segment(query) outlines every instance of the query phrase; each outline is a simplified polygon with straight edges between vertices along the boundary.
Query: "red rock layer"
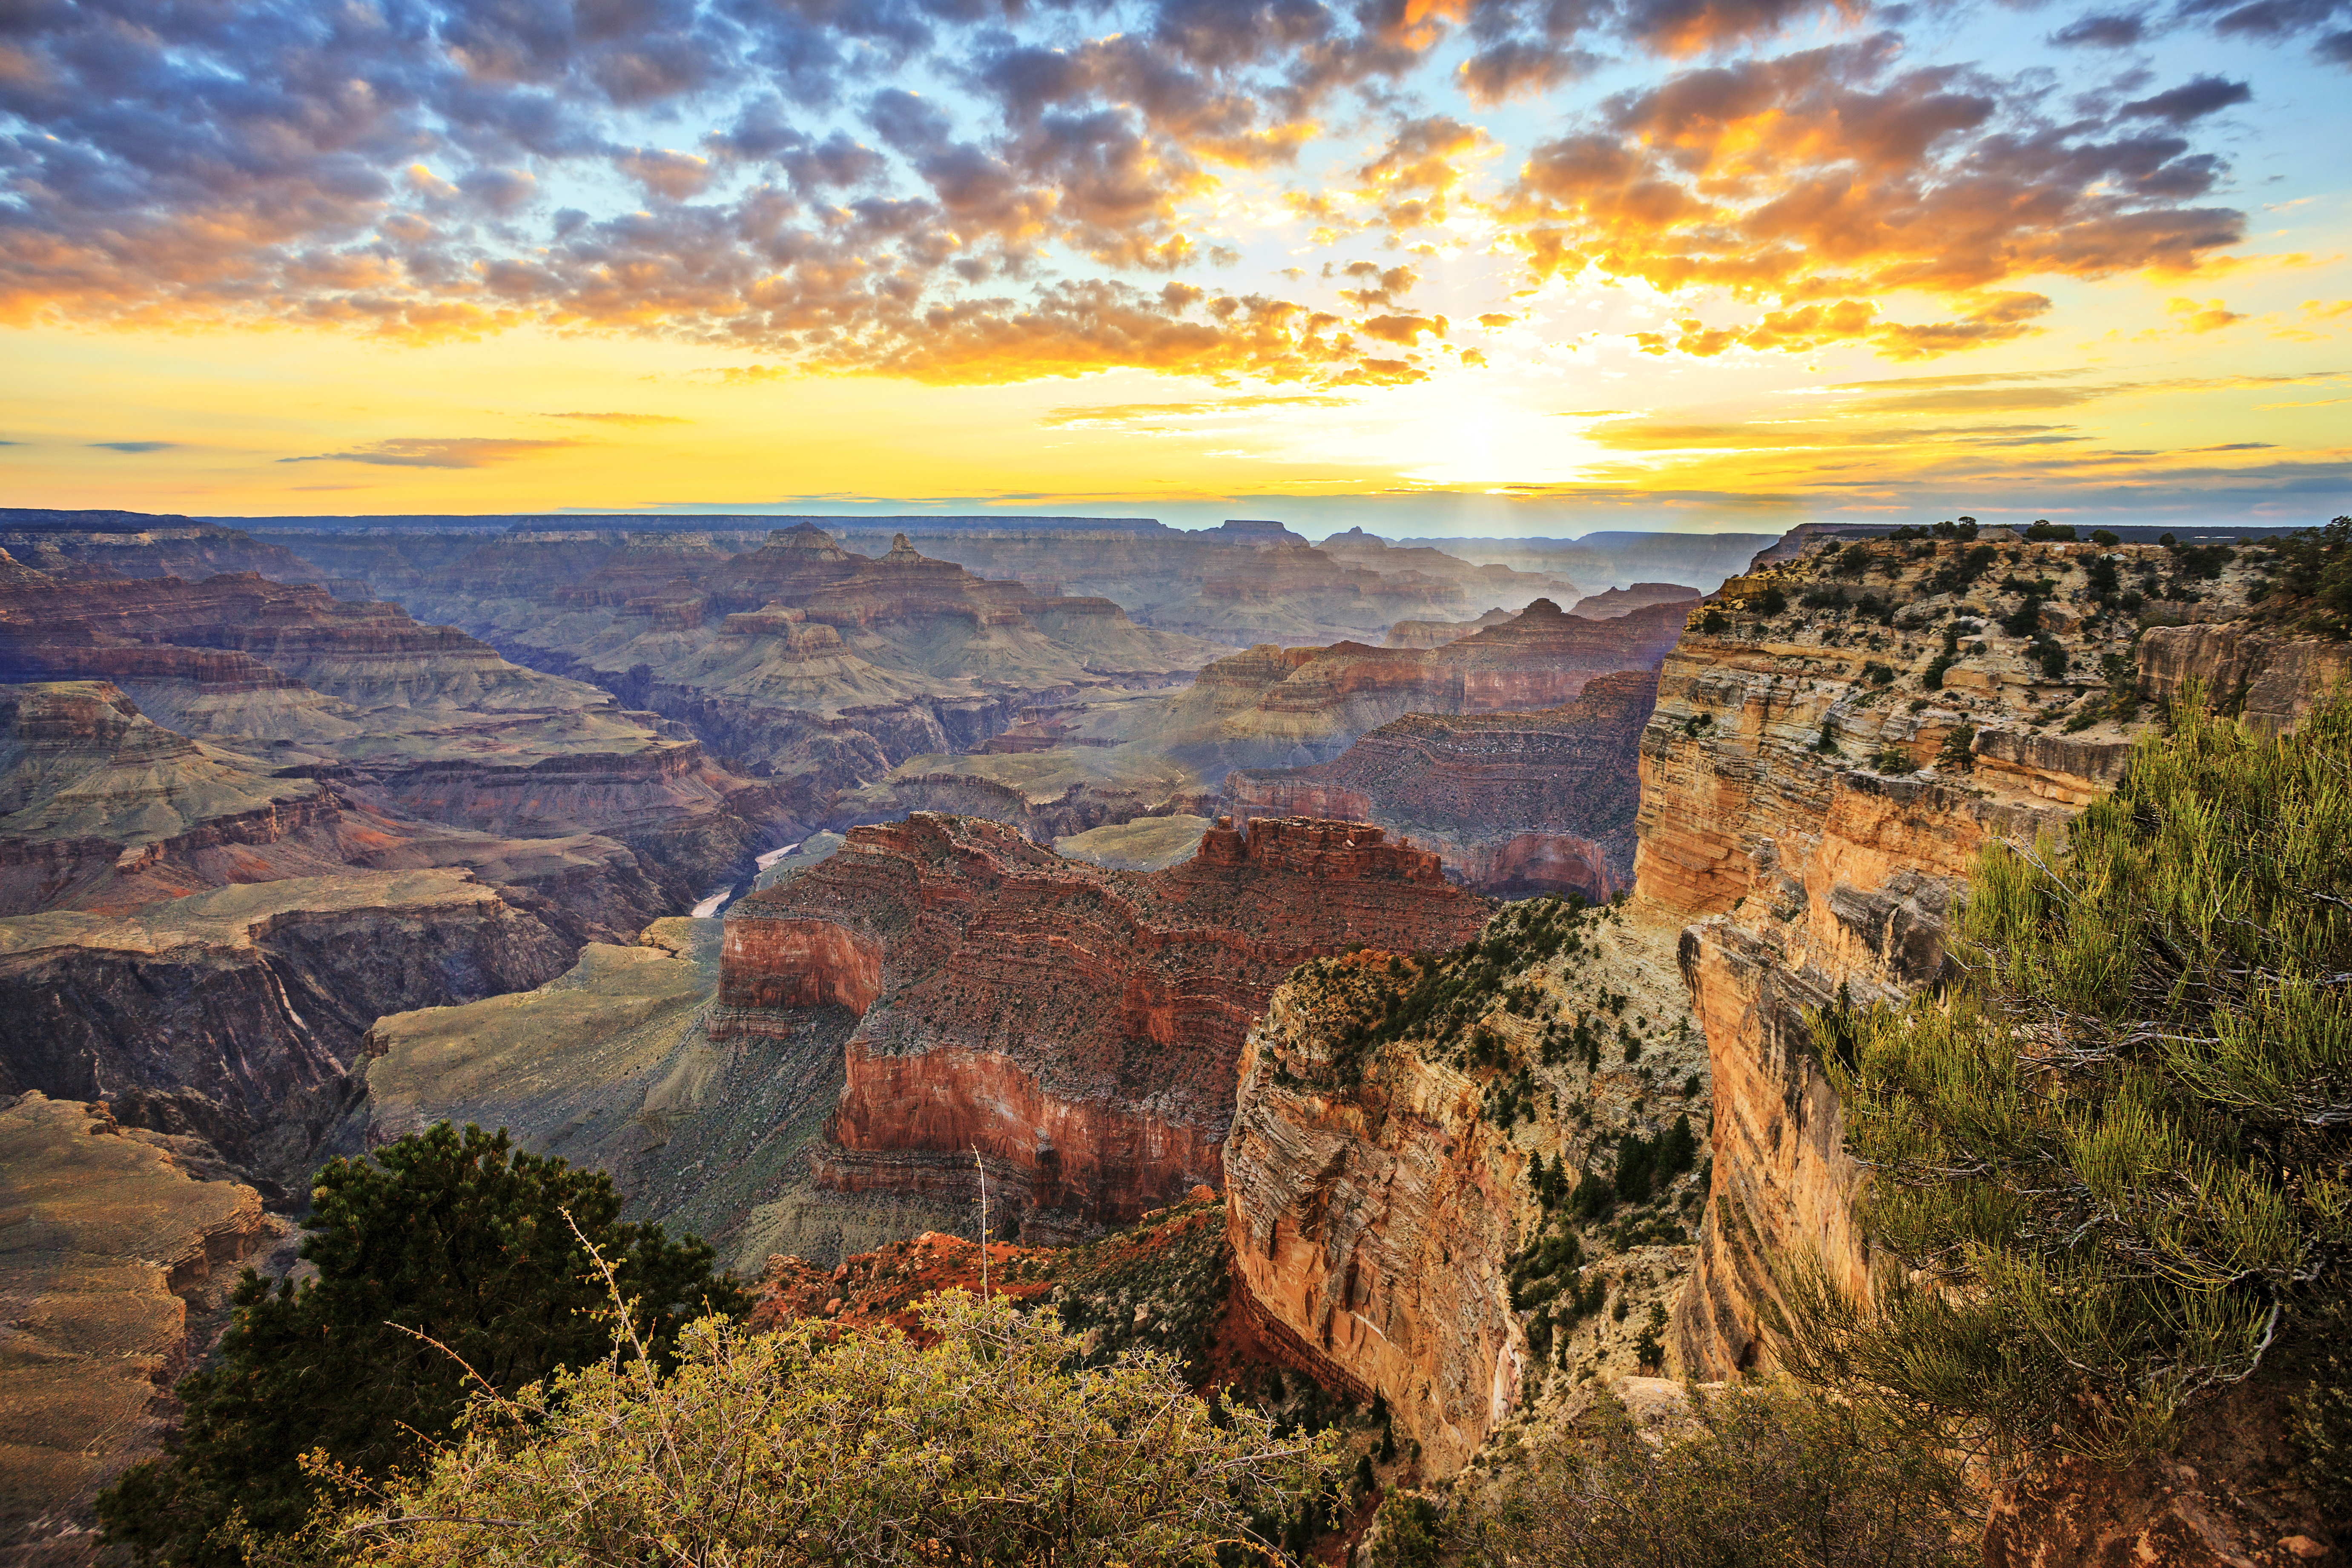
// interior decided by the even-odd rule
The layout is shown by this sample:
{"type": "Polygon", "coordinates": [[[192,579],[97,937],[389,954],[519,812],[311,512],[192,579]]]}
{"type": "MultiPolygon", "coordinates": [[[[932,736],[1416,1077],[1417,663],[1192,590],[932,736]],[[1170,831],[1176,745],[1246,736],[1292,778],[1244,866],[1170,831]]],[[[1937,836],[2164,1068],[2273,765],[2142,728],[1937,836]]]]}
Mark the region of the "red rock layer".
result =
{"type": "Polygon", "coordinates": [[[1209,831],[1195,859],[1161,872],[1120,873],[1061,859],[992,822],[918,814],[900,824],[854,828],[843,851],[802,877],[733,905],[713,1036],[790,1032],[792,998],[876,996],[848,1051],[848,1079],[821,1168],[839,1185],[962,1192],[976,1147],[1040,1229],[1126,1219],[1216,1176],[1243,1036],[1282,977],[1305,958],[1360,943],[1397,950],[1452,946],[1480,928],[1485,901],[1445,883],[1435,855],[1390,841],[1377,826],[1337,822],[1259,821],[1245,832],[1223,825],[1209,831]],[[881,953],[878,979],[863,966],[869,949],[881,953]],[[812,925],[836,927],[840,938],[816,940],[812,925]]]}

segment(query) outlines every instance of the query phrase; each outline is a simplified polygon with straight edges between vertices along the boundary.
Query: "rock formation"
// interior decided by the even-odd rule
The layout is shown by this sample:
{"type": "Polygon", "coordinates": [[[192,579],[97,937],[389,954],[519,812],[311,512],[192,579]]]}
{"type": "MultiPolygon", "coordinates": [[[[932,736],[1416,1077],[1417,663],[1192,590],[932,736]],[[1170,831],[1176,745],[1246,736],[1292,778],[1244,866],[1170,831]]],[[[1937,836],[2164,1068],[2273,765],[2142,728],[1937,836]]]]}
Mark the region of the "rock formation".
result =
{"type": "Polygon", "coordinates": [[[1539,1391],[1638,1370],[1634,1338],[1687,1273],[1703,1179],[1681,1166],[1614,1199],[1572,1209],[1566,1199],[1585,1184],[1609,1184],[1622,1148],[1647,1147],[1679,1117],[1705,1125],[1704,1043],[1692,1025],[1665,932],[1629,926],[1615,910],[1571,911],[1547,901],[1505,906],[1478,944],[1405,960],[1374,950],[1305,965],[1276,994],[1245,1045],[1234,1125],[1223,1154],[1239,1312],[1297,1364],[1351,1399],[1385,1398],[1399,1441],[1418,1445],[1420,1476],[1450,1477],[1518,1405],[1539,1391]],[[1433,985],[1441,1004],[1414,1027],[1392,1023],[1395,1006],[1433,985]]]}
{"type": "MultiPolygon", "coordinates": [[[[2192,585],[2163,548],[2027,542],[1997,535],[1986,540],[1828,545],[1728,584],[1661,669],[1658,708],[1644,738],[1635,920],[1683,924],[1679,960],[1708,1040],[1716,1102],[1713,1185],[1694,1280],[1674,1316],[1672,1342],[1680,1368],[1702,1378],[1771,1363],[1759,1320],[1775,1299],[1775,1260],[1819,1259],[1848,1289],[1866,1290],[1872,1259],[1853,1208],[1861,1174],[1843,1150],[1840,1113],[1803,1015],[1845,993],[1856,1003],[1906,998],[1938,973],[1954,892],[1983,844],[2051,831],[2116,783],[2152,706],[2194,679],[2263,730],[2284,727],[2310,710],[2315,682],[2347,666],[2344,648],[2245,625],[2246,563],[2192,585]],[[2092,589],[2086,566],[2102,556],[2181,624],[2146,630],[2092,589]],[[2022,590],[2049,600],[2029,616],[2022,590]]],[[[2199,1435],[2183,1456],[2111,1473],[2062,1460],[1996,1499],[1988,1561],[2049,1568],[2127,1560],[2205,1564],[2299,1562],[2316,1542],[2276,1510],[2275,1423],[2265,1438],[2214,1443],[2199,1435]]],[[[2205,1419],[2252,1432],[2259,1390],[2209,1411],[2205,1419]]]]}
{"type": "Polygon", "coordinates": [[[237,1272],[290,1228],[267,1214],[253,1188],[213,1178],[194,1141],[120,1127],[106,1108],[29,1093],[0,1100],[0,1317],[8,1326],[0,1368],[0,1553],[11,1563],[58,1565],[94,1561],[94,1497],[131,1465],[159,1452],[177,1406],[169,1391],[209,1347],[237,1272]]]}
{"type": "Polygon", "coordinates": [[[200,1133],[239,1165],[300,1178],[311,1152],[310,1128],[326,1110],[369,1028],[381,1014],[527,989],[563,971],[574,944],[466,871],[423,870],[286,879],[232,886],[146,906],[136,913],[102,915],[59,910],[0,921],[0,1090],[113,1101],[125,1121],[200,1133]]]}
{"type": "Polygon", "coordinates": [[[1236,770],[1225,776],[1224,794],[1237,820],[1256,815],[1327,816],[1367,820],[1438,849],[1451,873],[1481,891],[1502,897],[1570,891],[1591,902],[1603,901],[1632,882],[1640,740],[1655,700],[1654,676],[1626,671],[1595,678],[1572,702],[1544,710],[1461,715],[1409,714],[1369,732],[1334,761],[1295,770],[1236,770]]]}
{"type": "Polygon", "coordinates": [[[1681,632],[1683,612],[1664,605],[1601,622],[1563,615],[1550,601],[1538,600],[1517,616],[1444,645],[1428,648],[1378,648],[1348,642],[1323,648],[1283,648],[1266,644],[1210,666],[1144,734],[1167,753],[1219,780],[1229,768],[1297,767],[1331,761],[1364,732],[1408,713],[1462,714],[1543,708],[1568,702],[1599,674],[1654,668],[1681,632]]]}
{"type": "Polygon", "coordinates": [[[1191,861],[1154,873],[1115,872],[1062,859],[993,823],[918,814],[900,825],[853,828],[844,849],[809,872],[739,901],[730,911],[714,1039],[793,1033],[809,1007],[841,1005],[863,1017],[845,1051],[847,1079],[817,1162],[824,1181],[840,1190],[910,1191],[961,1199],[974,1185],[971,1150],[986,1155],[1003,1205],[1034,1235],[1065,1235],[1134,1215],[1217,1175],[1244,1033],[1284,974],[1304,958],[1357,942],[1409,947],[1444,945],[1478,928],[1484,902],[1444,883],[1434,855],[1387,841],[1378,827],[1338,822],[1259,821],[1246,834],[1223,825],[1209,830],[1191,861]]]}
{"type": "Polygon", "coordinates": [[[31,682],[106,679],[182,735],[259,761],[268,773],[333,776],[376,810],[505,837],[551,837],[602,832],[646,852],[646,870],[682,906],[797,824],[786,794],[716,768],[690,735],[650,715],[625,711],[603,689],[520,667],[454,627],[420,626],[395,605],[337,601],[324,588],[284,585],[247,573],[188,583],[171,576],[66,582],[19,567],[0,574],[0,679],[31,682]]]}
{"type": "Polygon", "coordinates": [[[1637,609],[1662,604],[1680,604],[1685,605],[1702,597],[1700,590],[1681,584],[1641,582],[1581,597],[1570,607],[1572,614],[1596,619],[1613,618],[1637,609]]]}
{"type": "Polygon", "coordinates": [[[0,507],[0,550],[29,567],[56,576],[82,579],[174,577],[199,579],[225,573],[255,573],[281,582],[319,583],[326,574],[284,544],[258,541],[247,531],[179,516],[161,516],[119,511],[55,511],[0,507]]]}

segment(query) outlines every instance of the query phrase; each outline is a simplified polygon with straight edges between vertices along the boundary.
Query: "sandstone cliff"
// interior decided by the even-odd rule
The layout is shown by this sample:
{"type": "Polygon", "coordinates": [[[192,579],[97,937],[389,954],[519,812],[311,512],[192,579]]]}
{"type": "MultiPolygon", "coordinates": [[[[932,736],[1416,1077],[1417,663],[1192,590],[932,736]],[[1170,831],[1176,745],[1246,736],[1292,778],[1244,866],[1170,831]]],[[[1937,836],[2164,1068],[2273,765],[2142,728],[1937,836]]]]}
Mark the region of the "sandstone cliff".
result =
{"type": "Polygon", "coordinates": [[[1595,1378],[1638,1371],[1636,1342],[1686,1273],[1704,1179],[1688,1160],[1707,1114],[1701,1040],[1686,1009],[1664,932],[1629,926],[1617,910],[1578,911],[1543,900],[1499,910],[1481,941],[1452,952],[1401,957],[1375,951],[1307,964],[1277,992],[1245,1047],[1234,1127],[1224,1152],[1230,1235],[1241,1308],[1260,1333],[1327,1384],[1360,1399],[1382,1396],[1423,1480],[1450,1477],[1513,1411],[1595,1378]],[[1680,1123],[1684,1157],[1646,1164],[1680,1123]]]}
{"type": "Polygon", "coordinates": [[[58,1567],[95,1561],[93,1499],[126,1468],[160,1451],[175,1408],[170,1388],[208,1348],[237,1272],[291,1228],[267,1214],[253,1188],[198,1174],[207,1162],[186,1152],[193,1142],[121,1128],[105,1108],[26,1093],[0,1103],[0,1317],[8,1326],[0,1344],[0,1554],[12,1563],[58,1567]]]}
{"type": "Polygon", "coordinates": [[[1005,1211],[1036,1235],[1064,1235],[1133,1215],[1216,1175],[1244,1033],[1283,975],[1304,958],[1357,942],[1414,947],[1445,943],[1478,927],[1484,902],[1444,883],[1434,855],[1393,844],[1363,824],[1260,821],[1245,834],[1222,825],[1208,831],[1192,859],[1158,873],[1116,872],[1062,859],[993,823],[918,814],[900,825],[853,828],[843,850],[805,874],[740,900],[730,910],[715,1038],[793,1032],[806,1009],[841,1005],[863,1016],[845,1049],[847,1081],[818,1162],[836,1189],[911,1191],[961,1199],[974,1184],[971,1150],[977,1146],[1002,1184],[1005,1211]]]}
{"type": "MultiPolygon", "coordinates": [[[[2135,734],[2191,679],[2261,730],[2292,725],[2349,661],[2343,647],[2264,631],[2246,623],[2247,563],[2196,569],[2185,554],[2149,545],[2033,544],[1998,535],[1987,541],[1831,542],[1728,584],[1664,665],[1656,712],[1644,737],[1635,919],[1680,925],[1680,963],[1708,1042],[1716,1101],[1713,1184],[1694,1280],[1674,1316],[1672,1344],[1683,1371],[1705,1378],[1771,1364],[1771,1342],[1762,1329],[1778,1263],[1818,1258],[1851,1289],[1866,1289],[1872,1258],[1853,1210],[1861,1173],[1843,1151],[1840,1114],[1803,1015],[1838,998],[1902,1000],[1937,976],[1955,891],[1985,842],[2051,832],[2118,780],[2135,734]]],[[[2229,1441],[2199,1433],[2180,1455],[2114,1474],[2060,1461],[1995,1499],[1988,1561],[2047,1568],[2123,1561],[2279,1565],[2325,1556],[2304,1512],[2279,1506],[2277,1427],[2251,1410],[2259,1390],[2206,1413],[2229,1441]]]]}
{"type": "Polygon", "coordinates": [[[1332,762],[1295,770],[1235,770],[1224,779],[1224,795],[1238,820],[1256,815],[1342,817],[1371,821],[1439,850],[1450,873],[1479,890],[1504,897],[1561,891],[1601,903],[1632,882],[1639,741],[1654,703],[1655,678],[1630,670],[1595,678],[1572,702],[1545,710],[1452,716],[1412,713],[1373,730],[1332,762]]]}

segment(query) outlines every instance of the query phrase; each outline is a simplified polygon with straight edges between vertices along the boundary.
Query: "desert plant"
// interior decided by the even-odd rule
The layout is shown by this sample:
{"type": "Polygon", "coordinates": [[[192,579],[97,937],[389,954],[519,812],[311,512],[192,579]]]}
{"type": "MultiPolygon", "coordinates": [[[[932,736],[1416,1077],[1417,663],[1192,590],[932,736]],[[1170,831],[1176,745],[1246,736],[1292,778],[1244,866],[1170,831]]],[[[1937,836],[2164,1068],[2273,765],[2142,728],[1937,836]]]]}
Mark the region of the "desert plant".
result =
{"type": "Polygon", "coordinates": [[[1529,1447],[1496,1489],[1474,1501],[1448,1531],[1465,1560],[1490,1563],[1542,1563],[1559,1568],[1615,1568],[1633,1563],[1675,1568],[1958,1568],[1975,1561],[1964,1480],[1958,1467],[1879,1413],[1772,1384],[1748,1384],[1714,1393],[1690,1388],[1690,1420],[1653,1443],[1617,1398],[1605,1394],[1575,1427],[1529,1447]]]}
{"type": "Polygon", "coordinates": [[[1345,1468],[1333,1435],[1282,1436],[1270,1415],[1192,1395],[1170,1357],[1137,1351],[1104,1368],[1068,1370],[1081,1344],[1045,1313],[1028,1318],[1005,1300],[949,1292],[921,1309],[928,1344],[886,1328],[839,1332],[809,1322],[762,1334],[712,1318],[686,1330],[676,1370],[665,1373],[624,1331],[608,1359],[506,1394],[476,1397],[459,1436],[432,1452],[429,1469],[333,1527],[363,1563],[531,1568],[609,1563],[1093,1564],[1215,1561],[1218,1543],[1248,1539],[1253,1512],[1289,1519],[1339,1481],[1345,1468]]]}

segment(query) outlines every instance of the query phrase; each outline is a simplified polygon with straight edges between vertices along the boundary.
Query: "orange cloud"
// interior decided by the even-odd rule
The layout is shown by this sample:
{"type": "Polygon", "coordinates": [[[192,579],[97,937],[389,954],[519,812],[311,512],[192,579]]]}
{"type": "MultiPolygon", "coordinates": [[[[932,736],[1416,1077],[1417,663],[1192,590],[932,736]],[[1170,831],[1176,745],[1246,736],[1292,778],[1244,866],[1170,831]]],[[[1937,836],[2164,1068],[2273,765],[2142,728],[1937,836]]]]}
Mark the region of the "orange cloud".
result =
{"type": "Polygon", "coordinates": [[[1895,42],[1884,36],[1854,44],[1684,72],[1655,88],[1611,100],[1599,125],[1536,147],[1504,207],[1537,280],[1557,275],[1639,279],[1668,292],[1706,287],[1790,308],[1836,299],[1842,316],[1770,318],[1750,329],[1644,334],[1645,351],[1717,353],[1735,344],[1801,350],[1830,340],[1867,338],[1890,357],[1916,358],[2018,337],[2050,301],[2012,283],[2041,273],[2088,278],[2131,269],[2184,271],[2243,234],[2241,214],[2184,204],[2210,189],[2218,167],[2170,130],[2137,130],[2086,142],[2060,128],[1990,133],[2004,106],[1993,87],[1951,68],[1896,71],[1895,42]],[[1865,327],[1857,311],[1895,289],[1947,296],[1959,306],[1952,321],[1865,327]]]}
{"type": "Polygon", "coordinates": [[[2187,298],[2173,298],[2167,302],[2167,311],[2185,331],[2200,334],[2217,331],[2247,318],[2242,313],[2229,310],[2222,300],[2213,300],[2201,304],[2187,298]]]}

